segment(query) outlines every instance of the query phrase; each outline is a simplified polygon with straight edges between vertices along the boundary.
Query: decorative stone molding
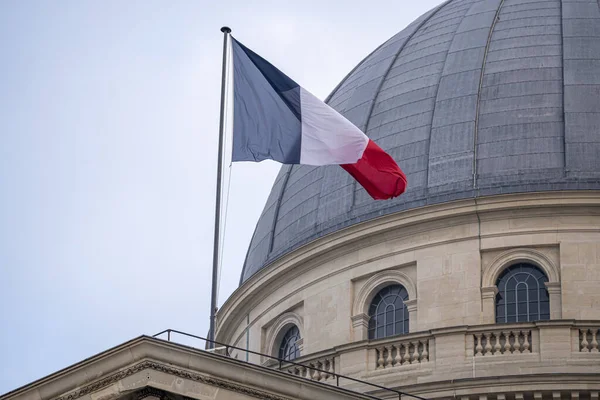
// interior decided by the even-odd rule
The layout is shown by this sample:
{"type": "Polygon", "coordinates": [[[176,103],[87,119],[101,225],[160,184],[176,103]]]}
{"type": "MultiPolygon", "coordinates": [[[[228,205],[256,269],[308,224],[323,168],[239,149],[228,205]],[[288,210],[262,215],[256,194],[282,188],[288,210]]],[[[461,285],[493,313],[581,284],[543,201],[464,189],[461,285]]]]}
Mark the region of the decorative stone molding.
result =
{"type": "Polygon", "coordinates": [[[497,293],[496,282],[502,272],[508,267],[520,262],[524,262],[532,264],[538,267],[545,273],[549,280],[546,284],[550,297],[550,314],[551,319],[560,319],[562,315],[561,309],[560,274],[558,266],[548,257],[543,253],[535,249],[529,248],[517,248],[505,251],[498,255],[482,272],[482,285],[481,294],[483,315],[482,316],[482,323],[495,323],[495,297],[497,293]]]}
{"type": "Polygon", "coordinates": [[[414,331],[417,327],[417,293],[416,286],[410,277],[401,271],[393,270],[387,270],[374,275],[365,282],[354,299],[353,306],[352,318],[355,340],[363,340],[368,338],[368,311],[371,301],[380,290],[387,286],[394,284],[400,284],[407,290],[409,298],[405,303],[409,312],[409,331],[414,331]],[[361,320],[365,322],[359,323],[354,322],[361,320]]]}
{"type": "Polygon", "coordinates": [[[104,388],[136,373],[146,370],[153,370],[165,373],[171,375],[231,391],[260,399],[277,400],[289,400],[289,398],[276,395],[268,392],[239,385],[232,382],[181,369],[151,361],[144,361],[127,368],[119,371],[91,384],[81,387],[62,396],[57,397],[51,400],[75,400],[104,388]]]}
{"type": "Polygon", "coordinates": [[[550,282],[560,282],[560,275],[558,266],[544,254],[537,250],[529,248],[518,248],[506,251],[498,255],[483,272],[482,279],[482,287],[488,287],[495,286],[498,278],[504,269],[514,264],[521,262],[531,263],[539,267],[547,276],[550,282]]]}
{"type": "Polygon", "coordinates": [[[368,309],[371,301],[379,291],[386,286],[393,284],[401,284],[407,291],[409,296],[409,300],[417,299],[417,293],[416,286],[412,280],[412,279],[402,272],[394,270],[388,270],[376,274],[366,281],[354,299],[353,308],[353,316],[363,313],[368,314],[368,309]]]}
{"type": "MultiPolygon", "coordinates": [[[[265,346],[264,353],[277,357],[278,355],[279,345],[283,337],[289,328],[293,325],[297,326],[300,332],[301,339],[298,344],[302,354],[303,346],[304,330],[303,319],[300,315],[294,312],[286,312],[278,317],[266,330],[265,335],[265,346]]],[[[263,362],[268,360],[264,359],[263,362]]]]}

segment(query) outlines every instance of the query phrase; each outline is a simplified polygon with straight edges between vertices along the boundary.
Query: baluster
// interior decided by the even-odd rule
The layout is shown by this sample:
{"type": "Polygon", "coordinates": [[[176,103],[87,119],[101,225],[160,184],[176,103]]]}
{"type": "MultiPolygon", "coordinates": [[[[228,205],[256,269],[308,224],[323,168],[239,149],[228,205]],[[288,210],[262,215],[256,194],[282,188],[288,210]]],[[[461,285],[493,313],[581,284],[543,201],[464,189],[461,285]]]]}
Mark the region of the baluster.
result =
{"type": "Polygon", "coordinates": [[[480,334],[476,334],[475,336],[474,334],[476,345],[475,349],[476,351],[475,355],[483,355],[482,352],[481,337],[483,336],[480,334]]]}
{"type": "Polygon", "coordinates": [[[315,364],[315,369],[316,367],[315,374],[315,380],[320,381],[322,376],[320,371],[321,369],[320,361],[319,363],[318,360],[315,364]]]}
{"type": "Polygon", "coordinates": [[[475,340],[477,344],[475,347],[476,352],[475,355],[480,356],[484,355],[483,354],[483,345],[482,347],[483,340],[483,336],[480,332],[479,334],[475,335],[475,340]]]}
{"type": "Polygon", "coordinates": [[[428,346],[428,340],[424,340],[426,341],[423,341],[423,349],[421,357],[423,361],[429,361],[429,356],[427,348],[428,346]]]}
{"type": "Polygon", "coordinates": [[[525,331],[523,332],[524,338],[523,349],[523,353],[531,353],[530,349],[529,336],[529,332],[531,331],[525,331]]]}
{"type": "Polygon", "coordinates": [[[485,333],[486,342],[485,347],[484,355],[491,355],[492,346],[491,345],[491,333],[485,333]]]}
{"type": "Polygon", "coordinates": [[[597,330],[595,329],[591,329],[592,333],[591,352],[599,352],[598,347],[597,334],[597,330]]]}
{"type": "Polygon", "coordinates": [[[329,370],[328,370],[330,374],[332,379],[334,378],[334,372],[335,374],[334,365],[334,357],[332,357],[329,361],[329,370]]]}
{"type": "Polygon", "coordinates": [[[510,348],[509,337],[504,331],[501,331],[500,334],[499,339],[502,335],[504,338],[504,342],[501,347],[501,353],[503,354],[507,354],[505,353],[510,352],[510,348]]]}
{"type": "Polygon", "coordinates": [[[589,344],[587,340],[587,334],[588,330],[586,329],[582,330],[579,331],[582,333],[581,350],[583,352],[589,352],[588,346],[589,344]]]}
{"type": "Polygon", "coordinates": [[[395,345],[396,352],[394,360],[394,366],[400,366],[401,364],[401,345],[395,345]]]}
{"type": "Polygon", "coordinates": [[[392,346],[386,346],[387,354],[386,360],[384,366],[384,368],[391,367],[392,365],[393,360],[392,355],[392,346]]]}
{"type": "Polygon", "coordinates": [[[315,372],[313,368],[314,368],[314,364],[312,363],[310,363],[307,369],[308,377],[308,379],[313,380],[315,379],[315,372]]]}
{"type": "Polygon", "coordinates": [[[377,349],[378,357],[377,368],[383,368],[384,366],[384,360],[383,355],[384,349],[385,348],[381,347],[377,349]]]}
{"type": "Polygon", "coordinates": [[[409,352],[409,342],[408,342],[404,344],[404,351],[403,364],[409,363],[410,359],[409,352]]]}
{"type": "Polygon", "coordinates": [[[494,334],[495,340],[494,350],[494,354],[496,355],[501,353],[501,346],[500,342],[501,336],[501,332],[498,332],[494,334]]]}
{"type": "Polygon", "coordinates": [[[329,377],[327,362],[327,360],[323,360],[320,364],[321,364],[321,369],[325,372],[322,372],[322,374],[323,380],[327,380],[329,377]]]}
{"type": "Polygon", "coordinates": [[[416,361],[420,363],[422,360],[422,345],[423,347],[421,340],[418,340],[415,346],[416,360],[416,361]]]}
{"type": "Polygon", "coordinates": [[[307,372],[308,372],[307,368],[303,366],[301,369],[301,375],[303,378],[307,378],[307,372]]]}
{"type": "Polygon", "coordinates": [[[512,331],[514,338],[514,342],[513,346],[514,348],[514,352],[519,353],[521,352],[520,333],[520,331],[512,331]]]}
{"type": "Polygon", "coordinates": [[[411,365],[415,360],[415,357],[418,351],[416,345],[415,347],[414,343],[410,342],[409,345],[413,347],[413,351],[414,352],[410,353],[410,359],[409,361],[411,365]]]}

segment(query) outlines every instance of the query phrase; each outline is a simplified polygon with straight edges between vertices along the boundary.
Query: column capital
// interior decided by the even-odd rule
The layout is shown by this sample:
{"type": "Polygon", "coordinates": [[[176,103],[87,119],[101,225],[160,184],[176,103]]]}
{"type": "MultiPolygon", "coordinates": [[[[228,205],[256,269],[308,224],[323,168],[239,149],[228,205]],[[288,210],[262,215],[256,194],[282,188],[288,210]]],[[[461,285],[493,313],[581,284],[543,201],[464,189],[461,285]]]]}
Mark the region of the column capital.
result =
{"type": "Polygon", "coordinates": [[[561,287],[561,283],[559,282],[545,282],[545,285],[549,293],[549,294],[560,293],[561,287]]]}
{"type": "Polygon", "coordinates": [[[407,307],[407,311],[410,313],[411,312],[416,311],[417,307],[417,299],[415,298],[416,299],[412,299],[404,301],[404,303],[407,307]]]}
{"type": "Polygon", "coordinates": [[[368,328],[369,320],[370,319],[368,315],[364,313],[362,313],[352,316],[351,315],[352,325],[355,328],[359,328],[361,327],[368,328]]]}
{"type": "Polygon", "coordinates": [[[496,296],[498,292],[498,288],[495,286],[492,286],[488,287],[482,287],[481,290],[482,299],[492,298],[492,300],[496,296]]]}

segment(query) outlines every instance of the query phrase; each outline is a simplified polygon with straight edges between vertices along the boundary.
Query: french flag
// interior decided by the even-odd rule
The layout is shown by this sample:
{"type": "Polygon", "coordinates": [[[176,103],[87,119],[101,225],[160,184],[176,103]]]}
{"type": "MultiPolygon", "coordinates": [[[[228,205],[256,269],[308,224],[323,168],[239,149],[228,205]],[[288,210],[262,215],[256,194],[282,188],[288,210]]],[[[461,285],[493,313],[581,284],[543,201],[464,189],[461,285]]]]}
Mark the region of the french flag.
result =
{"type": "Polygon", "coordinates": [[[391,199],[405,192],[407,181],[406,176],[393,159],[359,129],[339,113],[304,89],[274,66],[232,37],[234,105],[233,144],[232,161],[259,161],[270,159],[286,164],[325,165],[338,164],[354,177],[374,199],[391,199]]]}

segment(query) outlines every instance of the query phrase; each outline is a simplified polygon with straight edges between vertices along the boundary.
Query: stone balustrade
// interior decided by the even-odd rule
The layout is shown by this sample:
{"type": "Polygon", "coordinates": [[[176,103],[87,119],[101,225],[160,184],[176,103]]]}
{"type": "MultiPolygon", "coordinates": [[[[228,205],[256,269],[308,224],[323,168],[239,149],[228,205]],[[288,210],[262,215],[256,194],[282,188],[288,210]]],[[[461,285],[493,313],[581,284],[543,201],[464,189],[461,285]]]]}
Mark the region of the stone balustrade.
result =
{"type": "Polygon", "coordinates": [[[587,327],[579,328],[579,351],[586,353],[598,353],[599,351],[598,340],[600,340],[600,330],[598,326],[589,328],[587,327]]]}
{"type": "MultiPolygon", "coordinates": [[[[393,388],[399,382],[408,383],[484,379],[511,375],[507,373],[527,363],[527,374],[545,376],[550,372],[554,374],[575,374],[579,380],[591,373],[600,373],[600,321],[553,320],[536,322],[447,327],[377,340],[364,340],[352,342],[316,353],[308,353],[293,361],[302,365],[284,364],[271,366],[308,379],[337,384],[335,374],[372,382],[393,388]]],[[[341,378],[340,385],[354,390],[363,391],[370,390],[359,383],[341,378]]],[[[519,400],[519,397],[509,398],[505,400],[519,400]]]]}
{"type": "Polygon", "coordinates": [[[596,390],[581,390],[541,391],[543,390],[537,391],[524,390],[522,391],[517,391],[499,392],[491,394],[487,393],[483,394],[474,394],[461,396],[461,400],[505,400],[509,399],[520,400],[528,399],[537,400],[560,400],[564,399],[573,400],[586,399],[595,400],[599,400],[599,392],[596,390]]]}
{"type": "Polygon", "coordinates": [[[399,340],[395,342],[380,345],[375,348],[377,362],[376,367],[378,369],[382,369],[396,367],[429,361],[429,338],[422,338],[424,339],[403,340],[399,340]]]}
{"type": "Polygon", "coordinates": [[[477,332],[473,333],[474,347],[474,356],[506,355],[515,354],[527,354],[531,353],[532,341],[532,334],[530,329],[507,329],[505,330],[496,330],[477,332]]]}
{"type": "Polygon", "coordinates": [[[312,380],[319,381],[335,380],[335,355],[325,357],[321,357],[316,359],[308,359],[301,360],[301,365],[293,365],[284,366],[284,370],[291,374],[312,380]]]}

